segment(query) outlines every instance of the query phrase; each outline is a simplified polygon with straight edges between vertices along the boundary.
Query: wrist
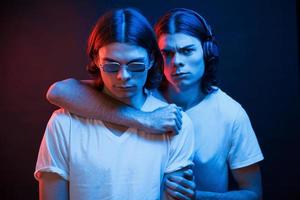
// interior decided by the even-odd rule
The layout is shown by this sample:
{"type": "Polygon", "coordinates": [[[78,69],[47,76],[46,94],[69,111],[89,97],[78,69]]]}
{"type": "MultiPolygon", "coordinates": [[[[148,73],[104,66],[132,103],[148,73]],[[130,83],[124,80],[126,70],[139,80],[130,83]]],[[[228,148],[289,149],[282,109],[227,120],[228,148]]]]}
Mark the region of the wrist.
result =
{"type": "Polygon", "coordinates": [[[136,127],[139,129],[146,131],[149,129],[151,129],[151,120],[149,116],[151,114],[148,112],[144,112],[140,111],[136,113],[136,116],[134,120],[136,124],[136,127]]]}
{"type": "Polygon", "coordinates": [[[147,115],[146,113],[136,109],[129,107],[124,107],[119,110],[120,112],[120,116],[123,116],[125,120],[123,125],[125,125],[129,127],[133,127],[144,130],[145,124],[147,121],[147,115]]]}

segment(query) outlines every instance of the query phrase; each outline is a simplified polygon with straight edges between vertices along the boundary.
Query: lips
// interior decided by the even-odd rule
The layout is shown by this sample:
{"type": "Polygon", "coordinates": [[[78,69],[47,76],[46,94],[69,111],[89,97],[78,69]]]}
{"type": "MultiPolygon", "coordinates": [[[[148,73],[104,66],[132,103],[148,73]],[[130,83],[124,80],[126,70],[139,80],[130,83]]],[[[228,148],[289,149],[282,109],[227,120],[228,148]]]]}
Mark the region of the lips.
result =
{"type": "Polygon", "coordinates": [[[131,90],[135,88],[135,86],[129,85],[119,85],[115,86],[117,89],[124,90],[131,90]]]}
{"type": "Polygon", "coordinates": [[[172,76],[176,78],[185,77],[187,74],[188,76],[188,73],[182,72],[178,73],[173,73],[172,76]]]}

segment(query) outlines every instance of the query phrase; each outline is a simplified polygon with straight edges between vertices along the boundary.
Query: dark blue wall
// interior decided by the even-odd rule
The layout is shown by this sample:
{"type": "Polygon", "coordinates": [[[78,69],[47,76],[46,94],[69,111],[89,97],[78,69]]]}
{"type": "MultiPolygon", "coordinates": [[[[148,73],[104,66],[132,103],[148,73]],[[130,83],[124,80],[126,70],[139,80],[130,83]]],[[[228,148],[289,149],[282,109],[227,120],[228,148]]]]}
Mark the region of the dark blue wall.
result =
{"type": "Polygon", "coordinates": [[[168,8],[183,7],[191,8],[203,14],[213,27],[221,48],[221,62],[219,68],[220,87],[242,104],[247,111],[249,115],[265,156],[262,166],[264,190],[264,199],[292,199],[292,195],[300,196],[300,158],[299,153],[300,127],[300,78],[298,58],[299,54],[296,5],[296,0],[285,1],[280,0],[230,1],[188,1],[168,1],[109,0],[66,3],[33,1],[11,1],[0,6],[0,37],[0,83],[1,96],[0,100],[1,124],[0,156],[1,164],[0,199],[37,199],[38,184],[33,177],[34,168],[40,142],[42,138],[44,129],[52,111],[56,108],[48,104],[45,99],[45,92],[49,85],[55,81],[70,77],[84,79],[88,78],[85,68],[87,61],[85,53],[85,47],[88,34],[99,15],[106,9],[125,6],[133,6],[141,9],[153,24],[168,8]]]}

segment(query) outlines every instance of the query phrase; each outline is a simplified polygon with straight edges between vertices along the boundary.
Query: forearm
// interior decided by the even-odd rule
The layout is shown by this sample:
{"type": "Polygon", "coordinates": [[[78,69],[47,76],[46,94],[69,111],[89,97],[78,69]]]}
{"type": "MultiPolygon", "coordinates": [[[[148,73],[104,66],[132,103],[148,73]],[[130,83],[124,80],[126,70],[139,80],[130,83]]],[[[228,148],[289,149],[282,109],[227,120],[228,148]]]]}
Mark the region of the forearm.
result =
{"type": "Polygon", "coordinates": [[[89,118],[92,118],[110,122],[122,125],[135,127],[139,128],[143,125],[141,121],[145,118],[145,113],[124,104],[98,91],[90,85],[86,84],[74,79],[68,79],[53,84],[49,89],[47,93],[47,97],[48,101],[55,105],[66,109],[72,113],[89,118]]]}
{"type": "Polygon", "coordinates": [[[210,192],[202,191],[196,191],[196,200],[259,200],[261,199],[260,195],[259,195],[252,191],[248,190],[234,190],[236,191],[231,191],[223,193],[210,192]]]}

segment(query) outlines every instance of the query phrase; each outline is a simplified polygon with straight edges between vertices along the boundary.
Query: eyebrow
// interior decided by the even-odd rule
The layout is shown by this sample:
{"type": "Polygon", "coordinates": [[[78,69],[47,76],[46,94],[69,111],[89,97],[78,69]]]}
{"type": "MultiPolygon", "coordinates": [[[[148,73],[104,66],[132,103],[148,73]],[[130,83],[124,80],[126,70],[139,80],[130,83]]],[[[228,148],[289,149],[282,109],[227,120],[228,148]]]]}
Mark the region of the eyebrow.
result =
{"type": "Polygon", "coordinates": [[[195,46],[194,44],[189,44],[191,45],[182,46],[184,47],[179,47],[179,49],[182,49],[191,48],[195,46]]]}
{"type": "MultiPolygon", "coordinates": [[[[193,44],[191,44],[181,47],[180,47],[176,49],[181,49],[192,48],[196,45],[193,44]]],[[[170,48],[166,47],[166,48],[161,49],[161,51],[171,51],[175,48],[170,48]]]]}
{"type": "MultiPolygon", "coordinates": [[[[143,57],[137,57],[139,58],[135,58],[127,62],[126,64],[134,62],[145,62],[145,58],[143,57]]],[[[118,61],[108,57],[103,57],[102,60],[104,61],[111,62],[115,62],[120,63],[118,61]]]]}

